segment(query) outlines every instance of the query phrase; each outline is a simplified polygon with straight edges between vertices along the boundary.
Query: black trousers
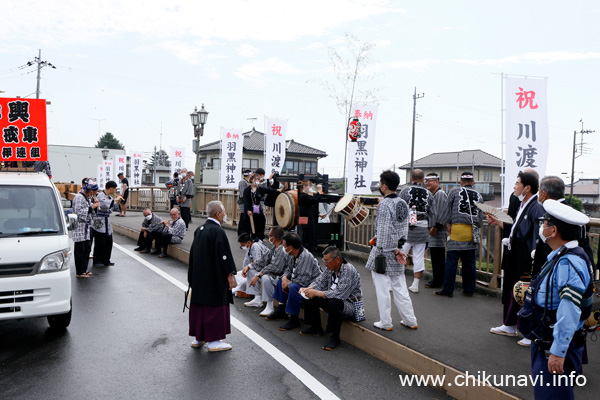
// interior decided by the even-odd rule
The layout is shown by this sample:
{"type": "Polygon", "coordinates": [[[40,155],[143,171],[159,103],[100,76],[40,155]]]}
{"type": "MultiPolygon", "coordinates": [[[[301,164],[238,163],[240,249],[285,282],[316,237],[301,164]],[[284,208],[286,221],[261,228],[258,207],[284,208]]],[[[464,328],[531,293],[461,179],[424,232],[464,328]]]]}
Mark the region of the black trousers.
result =
{"type": "Polygon", "coordinates": [[[81,275],[88,271],[87,270],[89,262],[89,257],[91,250],[91,243],[89,239],[85,241],[77,242],[74,243],[74,258],[76,270],[76,275],[81,275]]]}
{"type": "Polygon", "coordinates": [[[316,224],[313,220],[309,219],[308,224],[304,225],[299,225],[300,229],[300,234],[302,241],[303,246],[310,251],[315,251],[317,246],[316,229],[316,224]]]}
{"type": "Polygon", "coordinates": [[[444,282],[445,270],[445,256],[446,252],[444,247],[429,247],[432,265],[432,272],[433,276],[431,282],[433,287],[437,286],[442,287],[444,282]]]}
{"type": "Polygon", "coordinates": [[[92,235],[95,241],[95,244],[93,258],[93,265],[102,264],[108,266],[111,257],[113,245],[113,239],[112,235],[110,235],[92,230],[92,235]]]}
{"type": "MultiPolygon", "coordinates": [[[[147,232],[147,236],[145,238],[144,236],[144,231],[141,231],[139,236],[138,238],[137,245],[138,247],[142,247],[148,250],[152,249],[152,242],[156,239],[158,234],[155,232],[147,232]]],[[[158,241],[157,239],[155,243],[158,248],[158,241]]]]}
{"type": "Polygon", "coordinates": [[[172,236],[171,234],[164,232],[160,232],[162,233],[157,233],[155,236],[155,240],[156,248],[160,250],[162,253],[166,253],[171,240],[172,236]]]}
{"type": "Polygon", "coordinates": [[[181,217],[184,221],[186,225],[186,229],[187,227],[188,229],[189,223],[191,220],[191,214],[190,207],[180,207],[181,215],[181,217]]]}
{"type": "Polygon", "coordinates": [[[175,198],[171,198],[170,201],[170,210],[172,209],[178,204],[176,199],[175,198]]]}
{"type": "Polygon", "coordinates": [[[319,309],[321,308],[328,313],[327,326],[326,331],[332,334],[333,339],[339,339],[341,325],[344,319],[343,313],[344,307],[343,300],[335,299],[313,298],[312,299],[303,301],[304,309],[305,322],[314,327],[322,327],[319,309]]]}

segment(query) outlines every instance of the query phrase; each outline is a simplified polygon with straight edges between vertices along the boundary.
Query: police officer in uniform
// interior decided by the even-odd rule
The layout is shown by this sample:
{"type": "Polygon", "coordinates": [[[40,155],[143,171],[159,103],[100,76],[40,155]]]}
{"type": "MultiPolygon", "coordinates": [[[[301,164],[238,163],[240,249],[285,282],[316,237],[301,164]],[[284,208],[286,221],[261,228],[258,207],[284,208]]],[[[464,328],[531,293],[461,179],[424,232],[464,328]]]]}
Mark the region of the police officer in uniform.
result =
{"type": "Polygon", "coordinates": [[[591,277],[591,263],[586,254],[578,245],[577,240],[581,233],[581,227],[589,222],[589,218],[568,206],[553,200],[546,200],[543,205],[546,214],[540,218],[543,222],[539,229],[539,235],[552,249],[542,270],[532,281],[525,295],[524,305],[519,313],[519,331],[532,341],[531,349],[532,373],[533,378],[539,377],[534,386],[535,399],[574,399],[573,388],[575,376],[581,372],[583,351],[585,342],[585,332],[582,328],[591,311],[593,284],[591,277]]]}

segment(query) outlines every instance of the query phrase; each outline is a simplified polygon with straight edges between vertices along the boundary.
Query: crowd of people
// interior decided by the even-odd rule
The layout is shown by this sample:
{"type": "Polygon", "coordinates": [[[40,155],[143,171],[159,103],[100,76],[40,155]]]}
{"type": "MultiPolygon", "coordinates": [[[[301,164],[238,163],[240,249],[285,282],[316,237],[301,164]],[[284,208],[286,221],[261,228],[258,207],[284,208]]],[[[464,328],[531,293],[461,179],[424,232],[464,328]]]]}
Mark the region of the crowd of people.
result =
{"type": "MultiPolygon", "coordinates": [[[[462,172],[459,186],[445,193],[439,185],[439,175],[415,169],[410,176],[410,183],[398,192],[400,180],[397,172],[385,171],[380,175],[379,187],[382,197],[370,201],[377,206],[372,247],[365,266],[370,272],[375,289],[379,316],[373,327],[386,331],[393,330],[391,297],[401,317],[399,324],[408,329],[419,329],[409,292],[418,293],[425,266],[425,249],[430,249],[433,276],[424,286],[434,290],[435,295],[450,298],[454,296],[458,261],[462,260],[463,296],[472,297],[476,289],[476,253],[481,241],[483,220],[502,229],[503,325],[489,329],[492,334],[523,337],[518,344],[531,347],[532,368],[548,374],[580,373],[585,356],[584,321],[590,313],[594,271],[593,256],[585,228],[589,218],[565,204],[563,180],[548,175],[540,181],[535,170],[521,171],[516,178],[508,212],[511,222],[503,222],[492,213],[482,211],[483,198],[475,188],[472,172],[462,172]],[[522,306],[512,295],[517,281],[532,281],[522,306]],[[412,285],[406,283],[405,264],[410,250],[414,267],[412,285]]],[[[285,320],[279,327],[283,332],[301,328],[300,311],[304,307],[304,326],[301,335],[331,335],[322,349],[333,350],[340,346],[341,321],[357,319],[362,302],[360,275],[335,246],[329,246],[322,252],[323,270],[313,252],[316,247],[314,224],[328,216],[330,211],[319,208],[319,191],[313,192],[311,182],[301,182],[298,187],[299,218],[305,217],[312,224],[300,224],[298,232],[288,232],[275,224],[268,232],[268,246],[265,242],[265,204],[272,206],[283,187],[273,176],[266,179],[264,169],[246,171],[240,184],[238,242],[246,254],[238,275],[229,242],[222,228],[226,215],[224,204],[214,200],[207,205],[207,222],[196,230],[190,253],[188,277],[190,288],[190,335],[194,337],[193,347],[207,346],[210,352],[228,350],[233,347],[223,341],[230,332],[229,307],[235,294],[254,298],[243,306],[263,308],[259,315],[270,321],[285,320]],[[327,313],[326,330],[322,328],[320,308],[327,313]]],[[[74,230],[76,277],[89,277],[87,266],[92,240],[94,244],[94,266],[109,266],[112,247],[111,211],[122,211],[123,193],[115,197],[116,183],[110,180],[101,193],[93,180],[87,179],[72,204],[81,224],[74,230]]],[[[165,221],[146,208],[136,251],[166,256],[167,245],[181,243],[191,219],[189,208],[193,192],[191,179],[186,170],[167,183],[172,203],[171,220],[165,221]]],[[[535,387],[536,396],[545,396],[547,388],[535,387]]],[[[566,399],[573,391],[567,384],[564,394],[566,399]]]]}

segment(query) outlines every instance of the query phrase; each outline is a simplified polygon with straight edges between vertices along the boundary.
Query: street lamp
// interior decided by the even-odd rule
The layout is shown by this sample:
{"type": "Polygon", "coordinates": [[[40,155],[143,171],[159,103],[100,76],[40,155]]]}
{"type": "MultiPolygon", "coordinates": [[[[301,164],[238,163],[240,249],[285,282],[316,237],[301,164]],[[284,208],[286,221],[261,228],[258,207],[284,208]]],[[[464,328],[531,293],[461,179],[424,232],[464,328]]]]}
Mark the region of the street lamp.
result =
{"type": "Polygon", "coordinates": [[[102,151],[101,151],[103,159],[106,160],[107,160],[109,154],[109,150],[108,150],[106,145],[105,145],[102,151]]]}
{"type": "MultiPolygon", "coordinates": [[[[198,187],[200,184],[200,162],[199,158],[200,154],[200,137],[203,136],[204,130],[204,126],[206,123],[209,112],[204,109],[204,105],[203,103],[200,111],[198,111],[196,106],[194,112],[190,114],[192,124],[194,128],[194,134],[195,138],[193,141],[193,150],[196,154],[195,173],[195,179],[194,184],[195,188],[195,193],[199,192],[198,191],[198,187]]],[[[194,201],[192,201],[193,205],[193,212],[196,213],[196,205],[194,201]]]]}

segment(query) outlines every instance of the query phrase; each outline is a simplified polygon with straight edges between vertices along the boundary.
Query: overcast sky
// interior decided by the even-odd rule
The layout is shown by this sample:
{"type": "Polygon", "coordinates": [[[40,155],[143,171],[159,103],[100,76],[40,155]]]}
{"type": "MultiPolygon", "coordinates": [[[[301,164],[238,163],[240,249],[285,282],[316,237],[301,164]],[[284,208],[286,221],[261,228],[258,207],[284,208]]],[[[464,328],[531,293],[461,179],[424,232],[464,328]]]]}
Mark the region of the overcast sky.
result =
{"type": "Polygon", "coordinates": [[[501,73],[547,77],[550,136],[548,173],[570,177],[573,131],[583,128],[599,131],[584,138],[593,152],[576,160],[576,177],[600,177],[600,99],[600,41],[600,5],[593,1],[429,1],[341,0],[289,2],[285,1],[118,1],[24,0],[0,2],[0,89],[5,97],[35,97],[36,67],[20,68],[42,51],[42,59],[58,67],[42,69],[41,96],[53,102],[48,109],[48,135],[50,144],[94,146],[100,133],[110,131],[130,150],[150,151],[154,147],[186,146],[188,166],[193,167],[191,112],[203,103],[210,113],[202,143],[218,140],[221,126],[250,130],[254,117],[256,129],[264,132],[264,116],[289,119],[287,137],[327,152],[329,156],[319,162],[320,171],[341,177],[346,119],[319,81],[337,82],[327,51],[330,47],[347,56],[344,37],[348,32],[364,42],[374,42],[369,68],[363,71],[373,79],[359,82],[359,90],[380,89],[374,173],[410,162],[413,91],[426,94],[417,104],[415,159],[435,152],[480,149],[501,157],[501,73]]]}

